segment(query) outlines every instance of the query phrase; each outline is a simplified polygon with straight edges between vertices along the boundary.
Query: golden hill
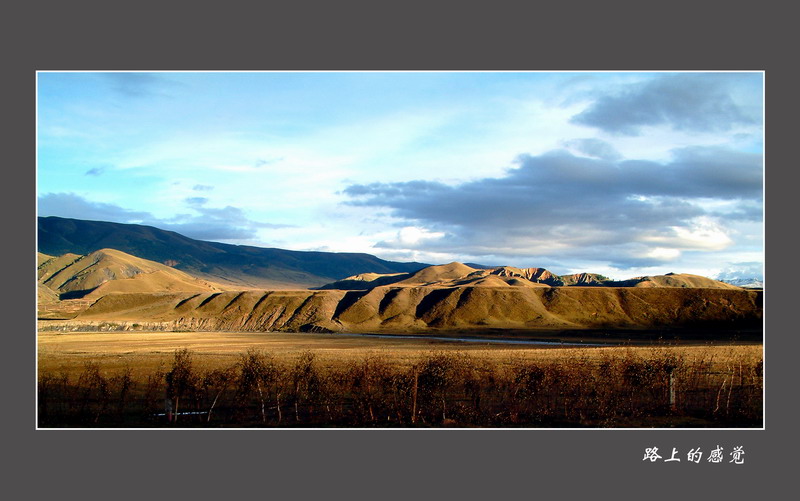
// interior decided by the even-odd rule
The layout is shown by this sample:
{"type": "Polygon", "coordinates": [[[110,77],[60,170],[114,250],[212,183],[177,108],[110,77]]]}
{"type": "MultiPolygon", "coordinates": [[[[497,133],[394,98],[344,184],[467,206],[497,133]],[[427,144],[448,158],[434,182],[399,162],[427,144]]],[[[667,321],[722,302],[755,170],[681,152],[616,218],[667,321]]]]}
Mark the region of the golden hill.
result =
{"type": "Polygon", "coordinates": [[[408,278],[402,280],[397,284],[404,285],[440,285],[449,280],[463,279],[478,270],[457,262],[441,265],[428,266],[414,273],[408,278]]]}
{"type": "Polygon", "coordinates": [[[40,252],[37,252],[37,266],[41,266],[44,263],[52,259],[54,257],[40,252]]]}
{"type": "Polygon", "coordinates": [[[635,279],[640,281],[635,283],[634,287],[669,287],[692,288],[708,288],[731,289],[742,289],[737,286],[705,277],[691,274],[666,274],[668,275],[648,276],[635,279]]]}
{"type": "Polygon", "coordinates": [[[320,287],[320,290],[338,289],[343,290],[368,290],[378,286],[431,287],[477,286],[494,287],[562,287],[566,286],[617,287],[702,288],[741,289],[733,285],[701,276],[686,274],[673,274],[639,277],[622,281],[613,281],[601,275],[592,273],[582,273],[566,275],[556,275],[543,268],[518,268],[507,266],[485,269],[478,269],[456,262],[443,265],[430,266],[413,273],[383,274],[370,273],[357,275],[320,287]]]}
{"type": "Polygon", "coordinates": [[[527,330],[556,329],[618,329],[708,327],[725,329],[760,326],[762,292],[749,291],[700,276],[681,274],[641,277],[617,283],[595,274],[555,275],[542,268],[510,268],[477,269],[457,262],[423,268],[417,272],[388,274],[364,273],[330,285],[332,290],[258,290],[234,291],[217,283],[205,281],[156,262],[146,260],[112,249],[103,249],[87,255],[38,256],[40,319],[74,318],[75,322],[116,321],[168,323],[170,328],[185,330],[219,330],[353,332],[418,332],[434,330],[507,329],[527,330]],[[573,286],[552,286],[544,281],[573,286]]]}
{"type": "Polygon", "coordinates": [[[196,278],[188,274],[165,265],[143,259],[112,249],[102,249],[85,256],[70,254],[54,257],[39,254],[38,280],[39,284],[54,292],[62,299],[75,298],[95,299],[103,295],[114,292],[199,292],[218,291],[223,289],[217,284],[196,278]]]}
{"type": "Polygon", "coordinates": [[[515,273],[506,271],[513,268],[507,267],[495,269],[478,269],[456,262],[447,264],[430,266],[413,273],[381,274],[371,273],[352,276],[319,288],[321,290],[331,289],[346,290],[367,290],[381,286],[418,287],[446,287],[465,286],[498,287],[518,286],[523,287],[547,287],[547,284],[532,282],[524,278],[524,272],[515,273]]]}
{"type": "Polygon", "coordinates": [[[59,300],[59,295],[55,292],[43,284],[39,283],[37,289],[37,296],[39,305],[51,305],[57,303],[59,300]]]}

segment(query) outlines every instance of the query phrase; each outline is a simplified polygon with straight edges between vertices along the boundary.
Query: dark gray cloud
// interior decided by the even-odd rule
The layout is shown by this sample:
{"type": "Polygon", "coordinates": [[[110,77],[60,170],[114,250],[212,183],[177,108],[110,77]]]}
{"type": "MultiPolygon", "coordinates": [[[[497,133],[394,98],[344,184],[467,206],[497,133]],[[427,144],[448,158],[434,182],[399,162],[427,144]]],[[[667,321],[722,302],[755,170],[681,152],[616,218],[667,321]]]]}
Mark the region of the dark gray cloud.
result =
{"type": "Polygon", "coordinates": [[[157,74],[151,73],[127,72],[112,72],[108,73],[98,73],[109,82],[113,90],[126,97],[130,97],[137,98],[160,95],[164,94],[166,89],[175,83],[157,74]]]}
{"type": "Polygon", "coordinates": [[[598,95],[597,99],[585,110],[571,119],[573,123],[595,127],[614,134],[639,135],[642,126],[670,125],[673,129],[695,131],[726,131],[737,125],[757,124],[761,116],[751,116],[747,106],[736,102],[733,97],[733,88],[740,84],[752,85],[752,80],[762,78],[759,74],[713,73],[683,73],[666,75],[645,82],[628,85],[616,93],[606,93],[598,95]]]}
{"type": "Polygon", "coordinates": [[[267,223],[249,220],[242,209],[230,206],[220,208],[208,207],[209,198],[199,197],[191,197],[186,199],[187,206],[200,215],[194,216],[185,215],[177,218],[173,226],[179,226],[183,230],[173,230],[187,235],[192,234],[193,238],[204,239],[221,239],[234,240],[239,239],[246,240],[255,236],[255,231],[260,228],[273,229],[291,227],[291,225],[267,223]]]}
{"type": "Polygon", "coordinates": [[[85,173],[86,176],[99,176],[103,174],[107,168],[103,167],[97,167],[88,170],[85,173]]]}
{"type": "Polygon", "coordinates": [[[615,161],[621,159],[622,155],[610,144],[599,139],[593,138],[582,138],[564,142],[565,146],[585,155],[604,160],[615,161]]]}
{"type": "MultiPolygon", "coordinates": [[[[446,234],[442,239],[421,242],[425,250],[432,251],[501,256],[569,254],[572,258],[596,259],[602,255],[619,267],[650,265],[670,260],[670,253],[649,253],[654,247],[689,248],[706,245],[695,240],[706,231],[710,241],[719,236],[717,229],[708,219],[722,223],[757,217],[754,207],[760,207],[762,179],[761,156],[715,148],[689,148],[676,151],[672,162],[664,164],[647,161],[610,161],[576,156],[561,150],[538,156],[525,155],[518,158],[518,167],[510,169],[504,177],[481,179],[454,186],[432,181],[351,185],[344,190],[352,205],[389,208],[394,218],[446,234]],[[714,213],[703,200],[747,201],[745,210],[714,213]],[[704,217],[709,228],[697,227],[704,217]]],[[[383,242],[378,246],[401,249],[403,242],[383,242]]]]}
{"type": "Polygon", "coordinates": [[[192,207],[201,206],[209,201],[209,199],[204,197],[191,197],[185,199],[185,202],[192,207]]]}
{"type": "Polygon", "coordinates": [[[38,215],[126,223],[144,224],[176,232],[195,239],[217,241],[248,241],[256,238],[258,228],[281,228],[290,226],[249,220],[242,209],[230,206],[219,208],[206,207],[208,199],[201,197],[195,197],[185,200],[194,214],[181,214],[169,219],[161,219],[148,212],[127,210],[117,205],[90,201],[74,193],[49,193],[38,197],[38,215]]]}
{"type": "Polygon", "coordinates": [[[58,216],[68,218],[122,222],[141,221],[153,218],[149,212],[132,211],[113,204],[89,201],[80,196],[73,193],[49,193],[38,197],[38,216],[58,216]]]}

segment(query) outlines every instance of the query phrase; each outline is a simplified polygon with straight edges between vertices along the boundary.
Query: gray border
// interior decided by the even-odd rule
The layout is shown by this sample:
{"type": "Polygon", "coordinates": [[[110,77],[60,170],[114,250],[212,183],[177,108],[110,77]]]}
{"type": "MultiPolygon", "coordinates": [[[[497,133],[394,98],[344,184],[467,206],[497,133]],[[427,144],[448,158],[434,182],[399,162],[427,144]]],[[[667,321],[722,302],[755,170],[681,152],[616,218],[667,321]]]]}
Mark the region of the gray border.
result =
{"type": "Polygon", "coordinates": [[[13,307],[12,329],[6,329],[3,371],[11,399],[4,407],[7,454],[14,466],[6,487],[10,492],[34,491],[40,496],[76,493],[88,498],[163,496],[173,494],[201,499],[249,494],[268,498],[282,493],[304,498],[314,494],[355,497],[533,497],[556,492],[562,498],[605,492],[624,498],[725,495],[754,496],[788,481],[784,473],[796,464],[792,447],[794,404],[781,396],[796,395],[790,363],[798,341],[789,329],[787,280],[776,271],[790,269],[787,257],[789,243],[778,243],[777,219],[793,217],[788,192],[795,186],[786,177],[788,117],[792,95],[791,39],[782,37],[794,32],[789,11],[750,10],[726,1],[716,5],[626,2],[627,9],[608,10],[608,2],[544,7],[531,3],[529,11],[502,3],[431,5],[326,2],[315,6],[269,7],[247,15],[232,3],[126,4],[112,8],[106,2],[56,3],[46,8],[41,2],[5,13],[2,34],[6,68],[4,137],[12,152],[5,169],[11,185],[3,199],[7,240],[28,243],[3,248],[13,263],[30,263],[35,245],[34,86],[36,69],[522,69],[672,69],[767,70],[767,209],[770,225],[767,310],[767,430],[685,431],[678,430],[500,431],[283,431],[215,433],[200,431],[34,431],[32,367],[35,361],[33,281],[26,264],[10,269],[20,305],[13,307]],[[724,446],[743,445],[747,453],[745,465],[652,464],[641,460],[645,447],[709,448],[718,443],[724,446]]]}

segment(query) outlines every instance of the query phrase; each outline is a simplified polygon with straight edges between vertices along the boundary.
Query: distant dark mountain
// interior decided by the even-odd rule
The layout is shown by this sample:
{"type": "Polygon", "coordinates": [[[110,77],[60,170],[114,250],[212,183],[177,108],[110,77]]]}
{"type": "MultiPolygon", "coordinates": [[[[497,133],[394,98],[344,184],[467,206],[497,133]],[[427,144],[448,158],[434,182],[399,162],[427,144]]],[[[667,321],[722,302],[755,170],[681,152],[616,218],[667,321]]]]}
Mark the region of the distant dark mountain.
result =
{"type": "Polygon", "coordinates": [[[71,253],[86,255],[101,249],[116,249],[140,258],[158,262],[209,280],[257,288],[297,288],[314,287],[362,273],[407,273],[417,271],[429,265],[422,263],[408,263],[387,261],[366,253],[341,253],[301,251],[235,245],[195,240],[174,232],[142,225],[71,219],[52,217],[38,217],[38,251],[53,256],[71,253]]]}

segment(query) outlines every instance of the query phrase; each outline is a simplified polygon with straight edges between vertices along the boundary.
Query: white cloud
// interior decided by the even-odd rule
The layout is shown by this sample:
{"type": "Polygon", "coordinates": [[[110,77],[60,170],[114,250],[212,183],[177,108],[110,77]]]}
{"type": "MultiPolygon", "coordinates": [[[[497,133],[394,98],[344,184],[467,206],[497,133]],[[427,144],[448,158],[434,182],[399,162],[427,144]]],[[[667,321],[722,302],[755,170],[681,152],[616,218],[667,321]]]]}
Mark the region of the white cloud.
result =
{"type": "Polygon", "coordinates": [[[438,239],[446,235],[442,232],[433,232],[426,229],[413,226],[406,226],[399,231],[397,235],[397,242],[402,245],[416,245],[424,241],[429,241],[433,239],[438,239]]]}
{"type": "Polygon", "coordinates": [[[645,257],[651,258],[660,261],[671,261],[677,259],[681,254],[681,250],[673,248],[658,247],[654,247],[647,250],[645,257]]]}
{"type": "Polygon", "coordinates": [[[707,217],[700,217],[693,219],[688,227],[674,227],[680,246],[687,249],[698,250],[722,250],[733,244],[733,241],[728,235],[724,228],[716,221],[707,217]]]}
{"type": "Polygon", "coordinates": [[[639,240],[643,242],[660,245],[657,249],[665,250],[689,250],[718,251],[726,248],[734,243],[721,223],[712,218],[705,216],[701,216],[692,219],[682,226],[669,226],[671,231],[656,235],[643,235],[639,240]]]}

